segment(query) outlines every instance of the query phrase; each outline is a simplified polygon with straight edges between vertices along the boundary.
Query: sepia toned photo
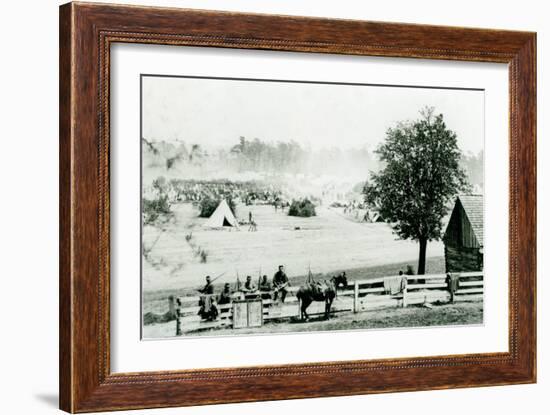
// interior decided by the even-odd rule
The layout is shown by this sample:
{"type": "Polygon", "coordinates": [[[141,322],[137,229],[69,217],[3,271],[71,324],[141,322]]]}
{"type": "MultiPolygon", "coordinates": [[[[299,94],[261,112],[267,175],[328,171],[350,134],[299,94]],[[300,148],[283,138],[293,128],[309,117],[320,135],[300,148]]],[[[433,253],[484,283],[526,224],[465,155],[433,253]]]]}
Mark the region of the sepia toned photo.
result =
{"type": "Polygon", "coordinates": [[[484,90],[427,86],[392,85],[154,75],[141,75],[141,239],[142,339],[201,336],[225,336],[344,330],[476,325],[483,324],[484,174],[484,90]]]}

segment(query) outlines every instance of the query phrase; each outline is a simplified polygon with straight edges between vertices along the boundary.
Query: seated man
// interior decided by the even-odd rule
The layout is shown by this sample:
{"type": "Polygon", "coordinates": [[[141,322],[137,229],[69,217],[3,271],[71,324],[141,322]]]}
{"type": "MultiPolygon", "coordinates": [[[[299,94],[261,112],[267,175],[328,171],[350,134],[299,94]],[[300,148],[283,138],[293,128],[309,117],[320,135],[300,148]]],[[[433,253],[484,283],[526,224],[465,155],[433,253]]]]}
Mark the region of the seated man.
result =
{"type": "Polygon", "coordinates": [[[253,282],[252,281],[252,277],[249,275],[247,278],[245,283],[241,290],[243,293],[248,294],[253,293],[257,291],[257,289],[253,282]]]}
{"type": "Polygon", "coordinates": [[[268,292],[272,290],[272,286],[268,279],[267,275],[263,275],[261,280],[260,283],[259,290],[263,292],[268,292]]]}
{"type": "Polygon", "coordinates": [[[284,270],[284,266],[279,264],[278,271],[274,274],[273,281],[273,287],[275,291],[274,296],[274,300],[277,300],[279,291],[281,294],[281,301],[284,303],[287,293],[287,288],[290,284],[289,285],[289,280],[284,270]]]}
{"type": "Polygon", "coordinates": [[[232,294],[233,294],[230,288],[230,284],[229,283],[225,283],[223,291],[220,293],[218,297],[218,301],[217,301],[219,305],[228,304],[232,302],[232,294]]]}
{"type": "Polygon", "coordinates": [[[268,279],[267,275],[263,275],[261,280],[260,282],[259,289],[261,293],[261,298],[264,299],[271,299],[271,296],[272,286],[268,279]]]}

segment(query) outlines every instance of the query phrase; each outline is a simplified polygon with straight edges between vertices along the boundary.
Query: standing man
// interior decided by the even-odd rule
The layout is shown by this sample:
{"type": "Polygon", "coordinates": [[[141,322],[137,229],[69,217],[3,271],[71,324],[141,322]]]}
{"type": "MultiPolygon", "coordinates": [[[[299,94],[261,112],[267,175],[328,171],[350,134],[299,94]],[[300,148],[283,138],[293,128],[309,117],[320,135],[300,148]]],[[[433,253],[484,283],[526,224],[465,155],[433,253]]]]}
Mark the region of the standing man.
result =
{"type": "Polygon", "coordinates": [[[214,294],[214,288],[211,282],[211,278],[210,276],[206,276],[206,283],[204,287],[202,287],[204,288],[197,290],[203,294],[214,294]]]}
{"type": "Polygon", "coordinates": [[[215,298],[213,297],[214,289],[210,276],[206,276],[206,283],[203,288],[198,290],[202,295],[200,296],[199,303],[200,308],[198,313],[202,318],[207,320],[212,321],[216,319],[218,314],[218,310],[215,303],[215,298]]]}
{"type": "Polygon", "coordinates": [[[274,296],[274,300],[277,300],[279,291],[281,294],[281,301],[284,303],[287,294],[287,290],[286,288],[290,285],[288,277],[284,271],[284,266],[279,264],[278,271],[274,275],[273,280],[274,296]]]}

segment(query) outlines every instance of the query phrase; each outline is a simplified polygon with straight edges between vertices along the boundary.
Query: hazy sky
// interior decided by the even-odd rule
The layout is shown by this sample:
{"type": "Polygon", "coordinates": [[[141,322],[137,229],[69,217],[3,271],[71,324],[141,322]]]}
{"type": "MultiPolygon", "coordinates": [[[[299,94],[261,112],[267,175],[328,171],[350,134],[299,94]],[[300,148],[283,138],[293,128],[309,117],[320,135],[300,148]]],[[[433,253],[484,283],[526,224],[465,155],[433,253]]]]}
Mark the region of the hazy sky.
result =
{"type": "Polygon", "coordinates": [[[477,153],[483,149],[484,131],[484,91],[393,87],[319,84],[159,77],[142,77],[143,137],[149,140],[181,141],[200,144],[207,148],[222,147],[228,148],[237,143],[239,136],[244,136],[248,139],[258,138],[267,141],[287,141],[294,140],[313,149],[326,147],[355,148],[367,147],[372,150],[384,139],[386,130],[398,121],[418,118],[420,109],[427,105],[435,107],[437,113],[443,113],[446,125],[457,133],[459,146],[465,152],[477,153]]]}

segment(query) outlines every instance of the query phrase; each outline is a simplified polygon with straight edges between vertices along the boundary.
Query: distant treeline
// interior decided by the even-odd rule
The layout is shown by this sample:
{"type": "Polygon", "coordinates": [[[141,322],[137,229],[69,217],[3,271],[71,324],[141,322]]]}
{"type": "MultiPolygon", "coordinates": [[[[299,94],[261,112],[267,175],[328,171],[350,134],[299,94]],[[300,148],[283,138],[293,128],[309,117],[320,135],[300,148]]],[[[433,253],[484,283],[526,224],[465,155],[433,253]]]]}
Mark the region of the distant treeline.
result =
{"type": "Polygon", "coordinates": [[[365,148],[343,149],[337,148],[338,142],[332,147],[314,151],[292,140],[288,141],[267,142],[257,138],[248,140],[244,137],[240,137],[235,145],[229,148],[208,152],[198,144],[189,146],[182,142],[172,143],[161,141],[150,141],[143,138],[143,164],[145,168],[161,168],[167,171],[174,170],[184,170],[188,173],[195,168],[233,172],[252,172],[277,174],[284,173],[292,174],[335,175],[347,175],[368,176],[369,171],[379,171],[379,163],[376,156],[365,148]]]}
{"type": "MultiPolygon", "coordinates": [[[[336,140],[333,147],[313,151],[293,140],[288,141],[268,142],[257,138],[249,139],[241,136],[232,147],[211,152],[206,151],[200,144],[187,145],[183,142],[150,141],[143,138],[143,159],[144,167],[160,168],[168,172],[172,170],[181,170],[189,174],[195,169],[201,169],[234,172],[250,172],[278,174],[283,173],[293,174],[336,175],[368,177],[370,172],[378,172],[382,166],[377,155],[365,148],[340,149],[336,140]]],[[[472,185],[483,185],[483,151],[476,155],[470,153],[462,155],[462,163],[472,185]]]]}

